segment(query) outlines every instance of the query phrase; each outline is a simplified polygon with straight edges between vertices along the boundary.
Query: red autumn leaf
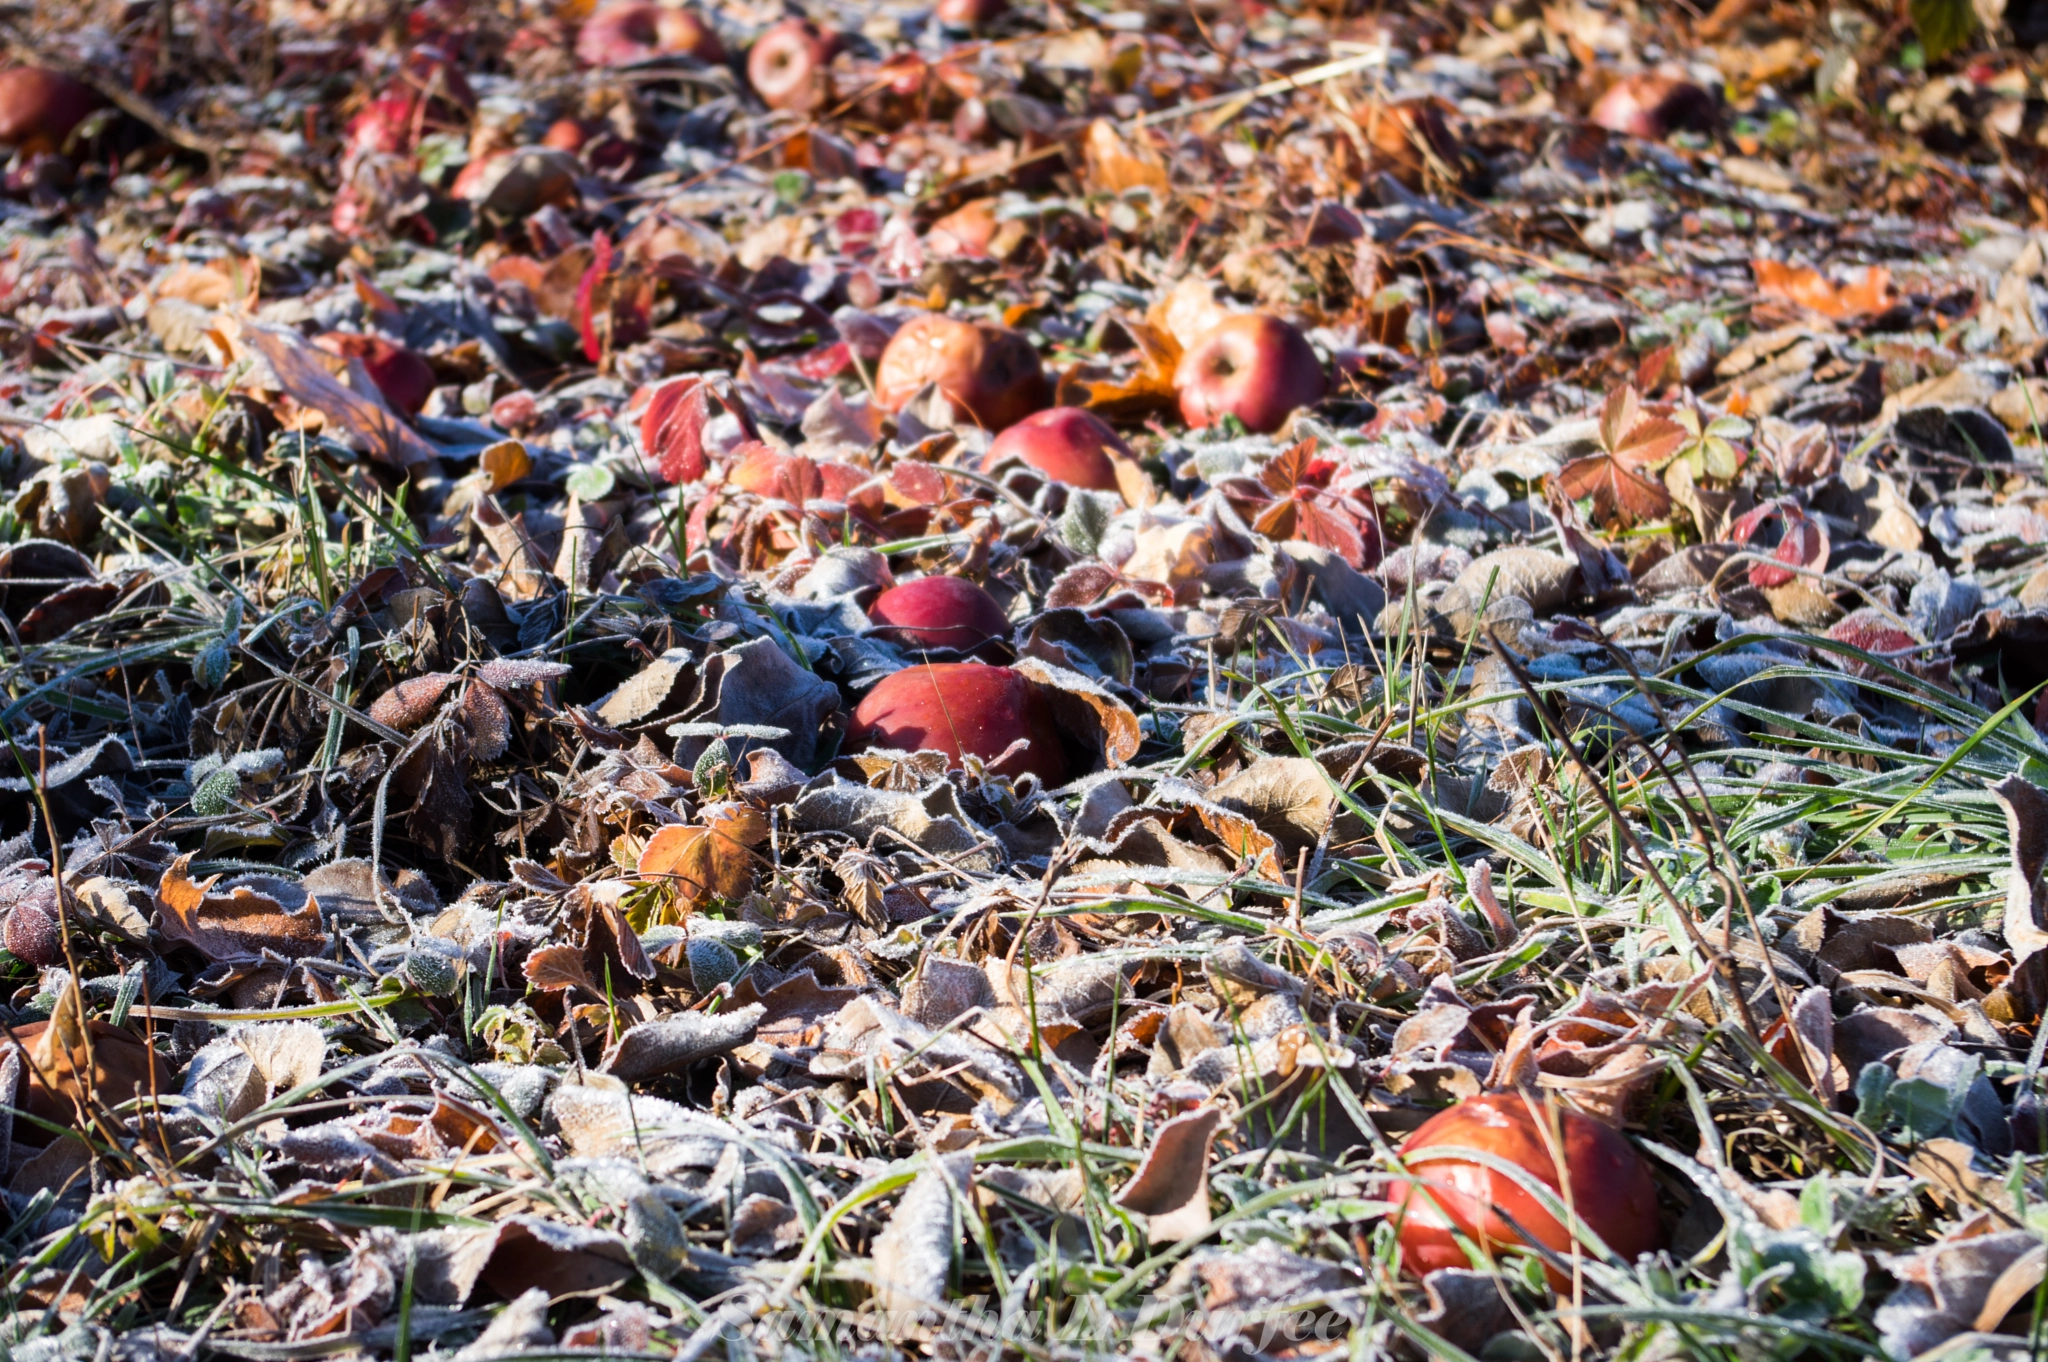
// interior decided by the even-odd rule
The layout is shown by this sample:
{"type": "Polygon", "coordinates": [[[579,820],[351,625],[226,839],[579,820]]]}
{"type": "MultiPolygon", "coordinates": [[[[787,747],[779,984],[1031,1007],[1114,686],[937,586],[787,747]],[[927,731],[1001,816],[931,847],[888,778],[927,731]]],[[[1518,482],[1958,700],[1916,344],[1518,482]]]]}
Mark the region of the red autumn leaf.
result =
{"type": "Polygon", "coordinates": [[[1590,500],[1596,520],[1622,528],[1669,514],[1671,504],[1670,494],[1659,480],[1642,475],[1673,456],[1686,440],[1686,431],[1674,422],[1644,413],[1637,390],[1630,384],[1610,392],[1598,417],[1602,452],[1566,462],[1557,475],[1557,486],[1573,501],[1590,500]]]}
{"type": "Polygon", "coordinates": [[[1625,385],[1610,393],[1603,405],[1599,420],[1602,449],[1630,472],[1656,467],[1675,454],[1687,438],[1687,432],[1675,422],[1644,413],[1638,393],[1632,385],[1625,385]]]}
{"type": "Polygon", "coordinates": [[[795,361],[795,367],[806,377],[821,381],[834,378],[852,366],[851,348],[843,341],[832,341],[805,353],[795,361]]]}
{"type": "Polygon", "coordinates": [[[1758,507],[1738,519],[1731,530],[1731,537],[1737,544],[1748,545],[1773,520],[1783,520],[1782,532],[1771,555],[1775,563],[1753,563],[1748,574],[1750,583],[1760,589],[1780,587],[1790,582],[1797,574],[1792,569],[1825,570],[1831,547],[1825,528],[1796,503],[1780,500],[1758,507]]]}
{"type": "Polygon", "coordinates": [[[1361,569],[1365,566],[1367,542],[1357,523],[1343,512],[1328,509],[1316,499],[1305,497],[1288,497],[1277,500],[1253,523],[1256,531],[1276,539],[1299,539],[1338,554],[1348,563],[1361,569]]]}
{"type": "Polygon", "coordinates": [[[889,481],[894,490],[913,503],[923,506],[935,506],[947,500],[947,484],[944,475],[930,465],[914,462],[900,463],[892,470],[889,481]]]}
{"type": "Polygon", "coordinates": [[[1669,493],[1662,484],[1631,471],[1618,456],[1605,452],[1568,461],[1557,473],[1557,485],[1572,501],[1591,500],[1594,519],[1620,528],[1668,515],[1671,505],[1669,493]]]}
{"type": "Polygon", "coordinates": [[[594,237],[594,259],[579,281],[575,305],[575,317],[582,340],[585,356],[594,364],[603,359],[603,348],[595,326],[594,313],[598,290],[610,270],[612,261],[612,245],[607,233],[601,230],[594,237]]]}
{"type": "Polygon", "coordinates": [[[725,394],[714,393],[707,380],[693,376],[673,380],[656,389],[641,418],[642,450],[655,460],[661,477],[669,483],[688,483],[703,477],[708,470],[709,459],[703,444],[704,432],[714,413],[733,412],[747,440],[758,440],[759,429],[729,384],[725,394]]]}
{"type": "Polygon", "coordinates": [[[1325,487],[1337,467],[1333,462],[1313,459],[1317,441],[1310,439],[1296,444],[1273,458],[1260,473],[1258,481],[1276,497],[1286,497],[1305,487],[1325,487]]]}

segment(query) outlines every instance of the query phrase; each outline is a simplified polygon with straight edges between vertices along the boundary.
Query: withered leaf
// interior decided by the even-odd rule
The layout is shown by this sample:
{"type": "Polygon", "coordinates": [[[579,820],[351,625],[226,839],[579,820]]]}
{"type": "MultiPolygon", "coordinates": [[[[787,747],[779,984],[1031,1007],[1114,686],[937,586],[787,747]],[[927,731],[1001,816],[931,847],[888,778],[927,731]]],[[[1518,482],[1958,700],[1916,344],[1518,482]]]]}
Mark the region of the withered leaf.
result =
{"type": "Polygon", "coordinates": [[[932,1307],[944,1301],[949,1268],[959,1224],[958,1202],[968,1195],[975,1161],[971,1152],[926,1156],[930,1160],[909,1186],[874,1245],[872,1265],[879,1304],[897,1321],[919,1320],[933,1316],[932,1307]]]}
{"type": "Polygon", "coordinates": [[[686,1012],[640,1024],[625,1032],[605,1057],[603,1068],[621,1081],[634,1082],[659,1074],[676,1071],[700,1060],[750,1042],[766,1009],[759,1002],[729,1010],[716,1012],[686,1012]]]}
{"type": "Polygon", "coordinates": [[[431,717],[443,694],[459,679],[452,673],[437,672],[403,680],[376,700],[367,711],[369,717],[378,722],[407,733],[412,732],[431,717]]]}
{"type": "Polygon", "coordinates": [[[324,954],[331,944],[317,903],[309,897],[290,907],[248,885],[229,885],[224,893],[213,889],[222,877],[216,875],[196,884],[188,875],[191,855],[180,856],[163,874],[155,897],[159,927],[169,939],[191,945],[213,962],[251,962],[267,951],[290,959],[324,954]]]}
{"type": "Polygon", "coordinates": [[[638,858],[637,873],[641,879],[672,884],[679,904],[691,909],[713,899],[742,899],[753,886],[756,858],[751,849],[766,839],[769,830],[764,814],[746,804],[727,804],[704,809],[705,826],[665,826],[656,832],[638,858]]]}
{"type": "Polygon", "coordinates": [[[1177,1242],[1205,1235],[1211,1224],[1208,1177],[1210,1153],[1214,1137],[1222,1125],[1222,1110],[1208,1106],[1173,1118],[1162,1125],[1135,1176],[1116,1195],[1116,1204],[1146,1216],[1147,1237],[1154,1243],[1177,1242]]]}
{"type": "Polygon", "coordinates": [[[2011,866],[2007,873],[2007,891],[2002,930],[2008,945],[2020,962],[2048,945],[2048,903],[2044,903],[2043,870],[2048,867],[2048,792],[2015,774],[1991,786],[1991,792],[2004,810],[2011,847],[2011,866]]]}
{"type": "Polygon", "coordinates": [[[530,985],[545,992],[578,988],[589,994],[602,996],[602,989],[591,980],[585,968],[583,948],[567,945],[541,947],[530,954],[525,962],[523,974],[530,985]]]}

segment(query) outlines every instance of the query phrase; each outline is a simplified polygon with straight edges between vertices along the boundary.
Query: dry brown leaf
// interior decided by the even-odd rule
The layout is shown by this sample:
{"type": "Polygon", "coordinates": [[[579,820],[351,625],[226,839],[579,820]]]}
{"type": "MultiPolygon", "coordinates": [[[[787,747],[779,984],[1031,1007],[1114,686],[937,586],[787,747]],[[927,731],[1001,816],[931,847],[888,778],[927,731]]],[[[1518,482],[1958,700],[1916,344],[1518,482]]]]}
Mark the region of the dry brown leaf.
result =
{"type": "Polygon", "coordinates": [[[195,947],[212,962],[251,962],[267,951],[287,959],[322,955],[331,943],[317,902],[310,897],[292,908],[248,885],[235,886],[223,893],[212,890],[220,875],[195,883],[188,874],[191,855],[180,856],[162,875],[156,897],[160,928],[166,937],[195,947]]]}
{"type": "Polygon", "coordinates": [[[1117,1193],[1116,1204],[1146,1216],[1147,1239],[1156,1244],[1178,1242],[1206,1235],[1211,1223],[1208,1177],[1211,1146],[1222,1123],[1222,1111],[1210,1105],[1169,1120],[1159,1128],[1134,1178],[1117,1193]]]}
{"type": "Polygon", "coordinates": [[[585,967],[583,948],[567,945],[556,945],[538,948],[528,956],[524,966],[524,977],[534,988],[548,992],[578,988],[592,995],[601,995],[602,991],[591,979],[585,967]]]}
{"type": "MultiPolygon", "coordinates": [[[[81,1113],[89,1116],[140,1097],[169,1092],[175,1086],[170,1069],[160,1063],[151,1046],[135,1035],[99,1020],[83,1023],[78,989],[66,989],[49,1021],[14,1027],[11,1034],[27,1048],[25,1111],[32,1117],[69,1129],[79,1128],[81,1113]]],[[[48,1132],[17,1122],[13,1138],[24,1145],[40,1145],[50,1138],[48,1132]]]]}
{"type": "Polygon", "coordinates": [[[1091,190],[1116,194],[1139,188],[1147,189],[1163,199],[1171,187],[1165,160],[1148,146],[1134,145],[1125,139],[1107,119],[1097,119],[1087,129],[1083,146],[1087,180],[1091,190]]]}
{"type": "Polygon", "coordinates": [[[299,405],[320,412],[346,440],[379,461],[401,469],[433,461],[440,453],[411,430],[385,403],[359,360],[349,360],[352,387],[336,381],[313,346],[293,330],[248,321],[241,327],[241,335],[265,359],[285,394],[299,405]]]}
{"type": "Polygon", "coordinates": [[[479,455],[479,466],[489,479],[489,491],[494,494],[504,491],[528,476],[533,468],[533,459],[522,443],[516,440],[505,440],[489,446],[479,455]]]}

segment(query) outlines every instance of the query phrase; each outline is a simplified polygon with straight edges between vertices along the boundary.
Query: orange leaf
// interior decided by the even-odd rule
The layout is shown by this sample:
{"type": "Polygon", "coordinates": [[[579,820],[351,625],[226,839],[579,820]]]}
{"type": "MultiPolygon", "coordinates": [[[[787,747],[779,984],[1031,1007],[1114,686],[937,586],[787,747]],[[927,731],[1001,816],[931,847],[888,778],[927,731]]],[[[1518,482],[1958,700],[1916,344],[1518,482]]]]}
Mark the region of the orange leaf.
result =
{"type": "Polygon", "coordinates": [[[637,869],[640,879],[670,881],[676,886],[679,903],[690,909],[711,898],[738,899],[752,888],[755,857],[750,849],[768,836],[765,815],[748,805],[732,804],[706,808],[706,826],[668,826],[656,831],[639,858],[637,869]]]}
{"type": "MultiPolygon", "coordinates": [[[[13,1027],[12,1037],[28,1047],[27,1083],[24,1106],[33,1115],[60,1125],[76,1126],[80,1112],[95,1110],[88,1098],[109,1109],[140,1096],[168,1091],[171,1077],[147,1042],[127,1031],[98,1020],[85,1021],[76,986],[65,988],[49,1022],[13,1027]]],[[[46,1132],[17,1129],[16,1139],[38,1144],[47,1138],[46,1132]]]]}
{"type": "Polygon", "coordinates": [[[1789,265],[1781,261],[1757,260],[1752,262],[1761,295],[1795,304],[1838,320],[1884,311],[1890,304],[1890,280],[1888,270],[1878,266],[1866,267],[1860,279],[1846,283],[1833,282],[1810,267],[1789,265]]]}
{"type": "Polygon", "coordinates": [[[1134,188],[1146,188],[1163,197],[1169,189],[1169,178],[1165,162],[1150,147],[1134,146],[1123,138],[1110,121],[1098,119],[1089,126],[1084,138],[1084,152],[1089,188],[1099,192],[1122,193],[1134,188]]]}

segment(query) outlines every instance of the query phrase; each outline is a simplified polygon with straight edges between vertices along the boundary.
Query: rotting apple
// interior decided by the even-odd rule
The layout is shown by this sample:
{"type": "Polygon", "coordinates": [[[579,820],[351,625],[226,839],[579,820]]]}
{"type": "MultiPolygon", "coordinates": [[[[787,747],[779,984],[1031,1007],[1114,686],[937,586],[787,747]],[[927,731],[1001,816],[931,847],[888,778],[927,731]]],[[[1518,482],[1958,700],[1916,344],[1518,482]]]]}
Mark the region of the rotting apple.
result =
{"type": "Polygon", "coordinates": [[[1233,415],[1253,432],[1270,433],[1281,428],[1294,410],[1320,401],[1328,388],[1322,364],[1304,335],[1288,322],[1268,314],[1246,314],[1227,317],[1194,341],[1181,358],[1174,377],[1183,416],[1191,427],[1205,427],[1233,415]]]}
{"type": "Polygon", "coordinates": [[[1086,409],[1058,406],[1026,417],[997,435],[985,459],[991,469],[1005,459],[1017,458],[1057,482],[1088,489],[1113,492],[1120,489],[1112,456],[1131,458],[1131,450],[1112,428],[1086,409]]]}
{"type": "Polygon", "coordinates": [[[1661,141],[1675,130],[1710,131],[1718,114],[1714,99],[1704,88],[1682,78],[1660,72],[1645,72],[1624,77],[1605,92],[1590,110],[1590,121],[1603,128],[1644,140],[1661,141]]]}
{"type": "Polygon", "coordinates": [[[957,764],[966,754],[992,762],[1020,739],[1029,740],[1029,748],[992,766],[995,773],[1014,776],[1033,772],[1049,786],[1063,784],[1072,768],[1051,706],[1027,677],[1009,668],[974,663],[922,664],[885,677],[854,709],[849,737],[850,751],[872,746],[910,752],[927,749],[941,751],[957,764]]]}
{"type": "Polygon", "coordinates": [[[414,416],[423,408],[435,385],[434,371],[426,359],[416,351],[378,336],[348,332],[328,332],[317,338],[316,344],[331,353],[360,361],[384,398],[394,409],[414,416]]]}
{"type": "MultiPolygon", "coordinates": [[[[1567,1257],[1576,1243],[1572,1234],[1521,1182],[1458,1151],[1474,1151],[1513,1166],[1552,1193],[1611,1250],[1629,1262],[1663,1243],[1655,1186],[1645,1162],[1622,1134],[1597,1119],[1519,1092],[1493,1092],[1470,1098],[1422,1123],[1402,1145],[1400,1153],[1414,1180],[1396,1180],[1389,1189],[1405,1269],[1418,1277],[1440,1268],[1470,1266],[1458,1235],[1496,1250],[1535,1244],[1567,1257]]],[[[1555,1269],[1549,1267],[1553,1285],[1561,1282],[1555,1269]]]]}
{"type": "Polygon", "coordinates": [[[928,383],[935,384],[946,398],[984,428],[999,432],[1046,406],[1048,385],[1038,354],[1024,336],[1006,328],[939,315],[913,317],[890,340],[875,371],[875,401],[886,411],[897,412],[928,383]]]}
{"type": "Polygon", "coordinates": [[[663,56],[686,55],[710,64],[724,61],[724,48],[714,30],[692,10],[640,0],[627,0],[598,9],[582,26],[575,45],[578,58],[586,65],[597,67],[619,66],[663,56]]]}
{"type": "Polygon", "coordinates": [[[991,638],[1008,636],[1011,624],[996,599],[982,587],[959,576],[933,575],[907,582],[885,591],[866,611],[875,624],[887,627],[886,637],[911,647],[969,649],[991,638]]]}
{"type": "Polygon", "coordinates": [[[755,41],[748,55],[747,68],[749,83],[764,102],[772,109],[805,112],[824,104],[831,94],[827,69],[836,44],[807,20],[790,17],[770,27],[755,41]]]}
{"type": "Polygon", "coordinates": [[[57,151],[81,122],[101,104],[100,98],[91,88],[68,75],[43,67],[19,66],[0,71],[0,144],[28,153],[57,151]]]}

